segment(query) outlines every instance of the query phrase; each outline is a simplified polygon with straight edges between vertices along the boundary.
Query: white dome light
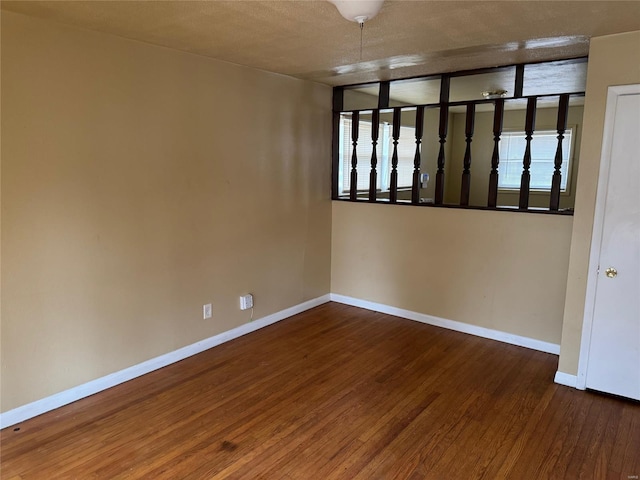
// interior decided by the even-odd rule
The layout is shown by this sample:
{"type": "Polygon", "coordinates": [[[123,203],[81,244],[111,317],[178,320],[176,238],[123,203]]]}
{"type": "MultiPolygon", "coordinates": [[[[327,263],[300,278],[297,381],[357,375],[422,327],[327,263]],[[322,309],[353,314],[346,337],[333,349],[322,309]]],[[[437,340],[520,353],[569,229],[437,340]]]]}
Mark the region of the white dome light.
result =
{"type": "Polygon", "coordinates": [[[347,20],[361,24],[375,17],[380,10],[384,1],[385,0],[327,0],[331,3],[335,5],[342,16],[347,20]]]}

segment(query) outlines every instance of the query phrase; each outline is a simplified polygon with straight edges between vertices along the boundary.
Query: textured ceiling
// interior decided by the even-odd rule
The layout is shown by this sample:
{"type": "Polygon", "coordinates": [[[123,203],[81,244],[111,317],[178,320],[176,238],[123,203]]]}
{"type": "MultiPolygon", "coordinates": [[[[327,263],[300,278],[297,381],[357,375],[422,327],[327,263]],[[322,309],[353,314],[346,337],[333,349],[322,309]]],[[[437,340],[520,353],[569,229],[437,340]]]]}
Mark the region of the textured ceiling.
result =
{"type": "Polygon", "coordinates": [[[202,55],[234,63],[333,85],[342,85],[493,66],[587,55],[589,37],[640,29],[640,1],[404,1],[386,0],[379,15],[366,24],[363,32],[364,46],[360,59],[360,31],[357,25],[343,19],[332,4],[322,0],[304,0],[214,1],[1,1],[3,9],[202,55]]]}

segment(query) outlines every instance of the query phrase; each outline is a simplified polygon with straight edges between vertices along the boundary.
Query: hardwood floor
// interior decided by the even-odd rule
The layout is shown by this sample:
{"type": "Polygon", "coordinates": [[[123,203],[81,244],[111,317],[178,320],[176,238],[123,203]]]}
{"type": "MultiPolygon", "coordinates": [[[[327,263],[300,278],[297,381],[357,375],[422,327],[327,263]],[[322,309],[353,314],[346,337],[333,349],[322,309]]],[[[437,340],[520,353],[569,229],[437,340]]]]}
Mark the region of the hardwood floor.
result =
{"type": "Polygon", "coordinates": [[[130,478],[167,479],[481,479],[631,479],[640,474],[640,404],[560,386],[552,383],[558,357],[331,302],[127,383],[0,432],[2,479],[107,479],[130,478]]]}

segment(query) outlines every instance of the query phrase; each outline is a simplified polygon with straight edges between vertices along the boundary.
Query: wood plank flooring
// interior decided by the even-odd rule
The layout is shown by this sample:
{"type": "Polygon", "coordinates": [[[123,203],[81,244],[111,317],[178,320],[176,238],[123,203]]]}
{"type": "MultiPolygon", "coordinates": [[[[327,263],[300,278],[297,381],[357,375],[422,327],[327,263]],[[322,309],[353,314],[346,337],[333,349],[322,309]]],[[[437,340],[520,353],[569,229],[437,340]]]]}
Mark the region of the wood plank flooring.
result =
{"type": "Polygon", "coordinates": [[[339,304],[329,303],[96,395],[2,431],[0,435],[1,479],[284,479],[288,480],[339,479],[606,479],[633,479],[640,475],[640,404],[560,386],[552,383],[558,360],[555,356],[339,304]]]}

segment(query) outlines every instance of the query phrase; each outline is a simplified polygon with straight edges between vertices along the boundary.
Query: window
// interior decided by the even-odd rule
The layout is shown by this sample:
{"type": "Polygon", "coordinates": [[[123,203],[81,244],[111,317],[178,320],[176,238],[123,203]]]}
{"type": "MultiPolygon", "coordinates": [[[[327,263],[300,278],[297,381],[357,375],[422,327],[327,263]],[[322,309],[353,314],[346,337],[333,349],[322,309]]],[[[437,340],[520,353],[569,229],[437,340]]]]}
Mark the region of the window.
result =
{"type": "MultiPolygon", "coordinates": [[[[533,135],[531,143],[530,190],[535,191],[550,191],[552,182],[557,144],[557,132],[553,130],[537,130],[533,135]]],[[[520,190],[521,178],[523,170],[523,161],[526,145],[525,131],[515,131],[513,132],[503,132],[500,142],[499,156],[500,154],[498,188],[505,190],[520,190]]],[[[561,169],[561,192],[566,192],[568,183],[571,157],[571,150],[572,128],[568,128],[562,143],[563,159],[561,169]]]]}
{"type": "MultiPolygon", "coordinates": [[[[415,149],[415,131],[413,127],[401,126],[397,149],[398,157],[398,188],[411,188],[413,176],[415,149]]],[[[387,122],[381,121],[379,127],[379,137],[376,151],[377,155],[377,190],[382,191],[389,190],[390,186],[391,163],[393,152],[392,126],[387,122]]],[[[358,178],[357,191],[368,191],[371,166],[372,144],[371,135],[372,123],[360,119],[358,141],[356,149],[358,178]]],[[[350,190],[350,183],[351,161],[353,150],[351,139],[352,122],[349,116],[341,116],[340,125],[340,137],[342,141],[339,148],[340,166],[339,176],[340,176],[341,193],[346,195],[350,190]]]]}

